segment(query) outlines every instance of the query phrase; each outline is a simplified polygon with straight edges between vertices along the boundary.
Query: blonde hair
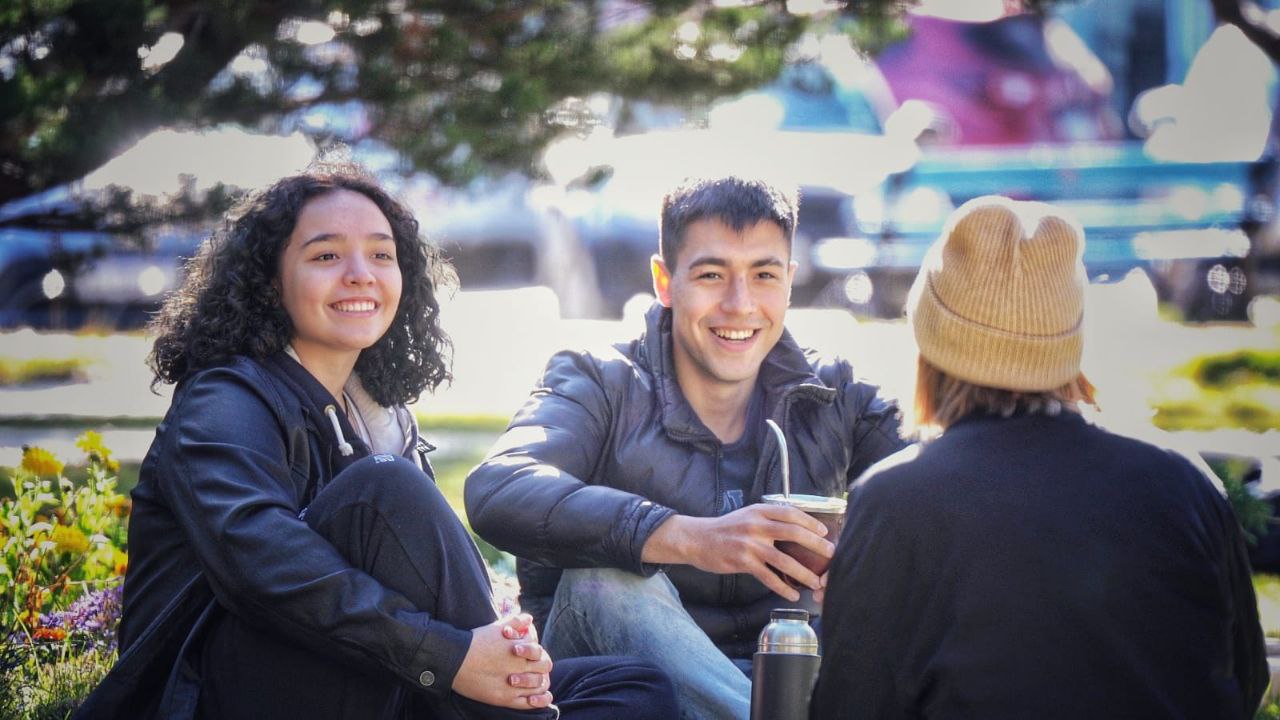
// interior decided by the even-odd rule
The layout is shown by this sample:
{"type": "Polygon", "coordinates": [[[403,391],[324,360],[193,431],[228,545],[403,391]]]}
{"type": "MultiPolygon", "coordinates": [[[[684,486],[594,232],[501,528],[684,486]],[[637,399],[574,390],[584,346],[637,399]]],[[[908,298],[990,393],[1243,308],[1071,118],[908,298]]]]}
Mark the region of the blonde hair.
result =
{"type": "Polygon", "coordinates": [[[1064,385],[1045,391],[1017,391],[974,384],[957,378],[936,367],[922,356],[918,354],[913,426],[924,437],[938,434],[960,419],[973,414],[998,415],[1005,417],[1018,413],[1056,415],[1064,409],[1073,410],[1077,404],[1084,403],[1097,408],[1094,385],[1081,373],[1064,385]]]}

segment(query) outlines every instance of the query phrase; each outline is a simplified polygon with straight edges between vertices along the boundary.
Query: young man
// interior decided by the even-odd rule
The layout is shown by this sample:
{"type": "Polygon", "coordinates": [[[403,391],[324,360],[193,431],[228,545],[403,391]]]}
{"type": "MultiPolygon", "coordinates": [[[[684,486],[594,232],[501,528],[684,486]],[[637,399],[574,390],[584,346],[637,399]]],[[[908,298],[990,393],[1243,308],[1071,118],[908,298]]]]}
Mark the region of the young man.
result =
{"type": "Polygon", "coordinates": [[[1094,427],[1076,411],[1079,403],[1093,403],[1093,388],[1080,371],[1085,282],[1081,228],[1049,205],[984,196],[959,207],[921,268],[907,306],[918,347],[917,421],[942,434],[877,466],[849,492],[849,515],[830,573],[830,596],[822,626],[824,657],[810,712],[823,720],[923,717],[1030,718],[1252,718],[1270,678],[1242,531],[1222,491],[1182,455],[1094,427]]]}
{"type": "Polygon", "coordinates": [[[645,333],[635,340],[591,352],[561,352],[551,359],[540,383],[489,456],[467,479],[466,506],[473,528],[488,541],[518,556],[522,606],[546,626],[543,640],[555,657],[620,651],[649,658],[674,676],[686,717],[734,718],[748,715],[750,684],[744,672],[770,609],[798,601],[797,585],[812,589],[820,602],[823,580],[774,546],[788,539],[829,558],[834,548],[821,523],[796,509],[760,503],[763,494],[781,492],[780,453],[764,419],[777,421],[788,441],[792,492],[839,497],[867,466],[901,448],[896,407],[878,397],[876,388],[856,381],[847,362],[810,359],[783,328],[795,266],[790,253],[796,218],[795,197],[759,181],[728,177],[688,181],[663,199],[659,250],[651,262],[658,303],[647,313],[645,333]]]}

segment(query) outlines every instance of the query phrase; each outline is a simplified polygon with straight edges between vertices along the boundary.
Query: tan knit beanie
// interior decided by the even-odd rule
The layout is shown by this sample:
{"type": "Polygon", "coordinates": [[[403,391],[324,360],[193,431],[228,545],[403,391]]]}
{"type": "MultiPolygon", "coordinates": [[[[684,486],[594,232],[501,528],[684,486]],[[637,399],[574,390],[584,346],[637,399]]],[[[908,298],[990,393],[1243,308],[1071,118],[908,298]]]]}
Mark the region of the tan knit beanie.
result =
{"type": "Polygon", "coordinates": [[[1078,224],[1050,205],[986,195],[966,203],[955,211],[925,259],[910,293],[907,309],[921,356],[953,377],[978,385],[1018,391],[1047,391],[1073,381],[1080,372],[1085,275],[1082,259],[1084,236],[1078,224]]]}

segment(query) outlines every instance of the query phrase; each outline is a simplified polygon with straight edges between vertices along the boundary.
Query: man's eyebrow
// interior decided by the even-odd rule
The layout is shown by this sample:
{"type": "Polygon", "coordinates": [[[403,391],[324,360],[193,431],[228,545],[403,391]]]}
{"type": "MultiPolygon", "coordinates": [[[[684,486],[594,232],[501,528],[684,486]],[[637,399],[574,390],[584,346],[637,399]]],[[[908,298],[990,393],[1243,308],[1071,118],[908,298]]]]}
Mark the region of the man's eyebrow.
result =
{"type": "MultiPolygon", "coordinates": [[[[730,263],[725,259],[720,257],[710,256],[705,256],[696,258],[690,262],[689,267],[696,267],[705,265],[709,265],[719,267],[727,267],[730,263]]],[[[751,267],[755,268],[762,267],[785,267],[787,262],[776,256],[770,256],[770,257],[758,259],[751,263],[751,267]]]]}
{"type": "Polygon", "coordinates": [[[703,265],[711,265],[721,267],[726,267],[729,263],[723,258],[711,256],[702,256],[694,258],[689,264],[689,267],[695,267],[703,265]]]}

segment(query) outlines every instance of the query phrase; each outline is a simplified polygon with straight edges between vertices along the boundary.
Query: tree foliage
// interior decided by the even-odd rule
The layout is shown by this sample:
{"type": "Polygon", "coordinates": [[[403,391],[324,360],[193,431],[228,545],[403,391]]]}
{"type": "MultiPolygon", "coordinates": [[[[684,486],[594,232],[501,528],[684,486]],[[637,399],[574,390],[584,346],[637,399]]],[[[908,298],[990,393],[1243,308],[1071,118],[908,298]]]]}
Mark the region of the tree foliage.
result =
{"type": "Polygon", "coordinates": [[[538,148],[575,117],[554,110],[560,102],[606,88],[634,96],[665,98],[730,92],[760,83],[779,72],[785,47],[800,33],[801,23],[776,4],[717,9],[682,0],[625,3],[584,0],[480,0],[441,2],[394,0],[10,0],[0,5],[0,203],[84,176],[145,134],[160,127],[199,128],[231,121],[261,131],[292,130],[310,107],[356,102],[368,116],[360,132],[387,142],[416,167],[453,181],[491,170],[525,166],[538,148]],[[691,20],[701,30],[695,35],[676,31],[691,20]]]}
{"type": "MultiPolygon", "coordinates": [[[[602,89],[626,97],[689,103],[759,85],[779,73],[787,50],[809,19],[789,14],[785,0],[762,0],[719,8],[708,0],[238,0],[3,0],[0,4],[0,203],[83,177],[141,137],[160,127],[194,129],[232,122],[266,133],[302,128],[308,108],[360,107],[367,120],[357,133],[386,142],[413,166],[449,181],[461,181],[481,173],[527,167],[537,151],[557,132],[592,121],[578,100],[602,89]]],[[[845,26],[857,44],[873,52],[902,30],[897,21],[914,0],[840,0],[844,16],[857,21],[845,26]]],[[[1039,12],[1056,0],[1023,0],[1023,6],[1039,12]]],[[[310,128],[323,146],[326,130],[310,128]]]]}

